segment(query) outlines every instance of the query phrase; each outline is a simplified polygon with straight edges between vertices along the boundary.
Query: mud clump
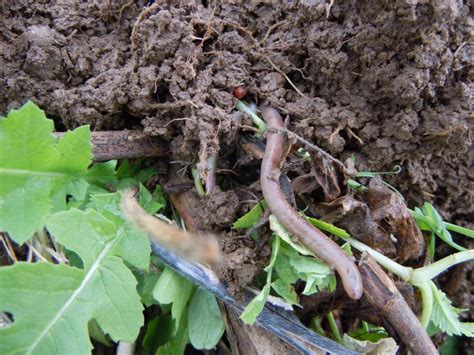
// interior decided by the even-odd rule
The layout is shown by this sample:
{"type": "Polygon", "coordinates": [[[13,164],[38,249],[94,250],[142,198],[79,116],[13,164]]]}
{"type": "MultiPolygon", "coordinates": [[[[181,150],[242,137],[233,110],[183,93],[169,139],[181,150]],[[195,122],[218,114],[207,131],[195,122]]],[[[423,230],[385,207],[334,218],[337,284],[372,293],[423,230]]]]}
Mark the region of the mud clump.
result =
{"type": "Polygon", "coordinates": [[[338,157],[356,156],[358,170],[379,170],[401,164],[405,172],[393,181],[415,203],[430,199],[441,207],[446,216],[463,220],[473,213],[472,159],[467,152],[471,146],[472,58],[469,54],[473,27],[469,3],[442,1],[423,3],[404,1],[392,3],[363,3],[337,2],[329,9],[322,3],[252,3],[237,5],[223,3],[208,8],[198,1],[181,6],[138,3],[130,5],[124,1],[100,3],[46,2],[31,4],[25,0],[1,4],[1,72],[0,111],[5,112],[29,99],[36,101],[61,125],[70,128],[89,123],[95,129],[122,129],[142,126],[147,133],[164,137],[171,142],[175,158],[205,161],[210,154],[218,154],[235,144],[240,120],[234,113],[233,87],[245,82],[249,91],[248,98],[277,106],[290,117],[290,129],[327,149],[338,157]]]}
{"type": "MultiPolygon", "coordinates": [[[[324,1],[304,2],[257,2],[209,4],[201,1],[153,3],[146,1],[79,2],[71,0],[35,2],[20,0],[0,2],[0,109],[3,114],[29,100],[36,101],[54,121],[59,129],[68,129],[89,123],[94,130],[142,128],[147,134],[160,137],[167,141],[171,150],[170,159],[203,166],[210,156],[217,156],[232,171],[238,151],[238,139],[246,119],[234,110],[233,88],[245,82],[248,91],[246,99],[274,106],[289,118],[289,129],[304,138],[319,145],[341,160],[354,156],[357,170],[390,171],[398,163],[403,172],[389,180],[406,197],[410,207],[429,201],[439,207],[443,217],[462,224],[469,222],[474,214],[474,159],[471,139],[473,126],[472,42],[473,26],[471,2],[442,0],[425,2],[404,0],[393,2],[357,2],[335,1],[329,9],[324,1]]],[[[236,216],[239,201],[231,190],[202,201],[209,216],[209,226],[221,230],[228,228],[236,216]]],[[[244,260],[257,256],[248,254],[244,260]]]]}

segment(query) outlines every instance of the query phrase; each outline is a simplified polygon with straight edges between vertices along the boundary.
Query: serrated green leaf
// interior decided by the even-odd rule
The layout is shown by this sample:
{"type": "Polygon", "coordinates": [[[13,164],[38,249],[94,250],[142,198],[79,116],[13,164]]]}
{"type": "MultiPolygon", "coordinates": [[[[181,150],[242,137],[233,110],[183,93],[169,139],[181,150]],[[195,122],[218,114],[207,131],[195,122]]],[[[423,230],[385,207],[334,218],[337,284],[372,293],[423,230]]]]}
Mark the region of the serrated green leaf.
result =
{"type": "Polygon", "coordinates": [[[67,195],[72,195],[78,199],[83,198],[88,184],[84,179],[87,173],[87,169],[92,160],[92,145],[90,141],[90,131],[88,126],[81,127],[72,132],[68,132],[58,141],[53,134],[54,125],[52,120],[47,119],[43,111],[31,102],[27,102],[20,110],[12,110],[5,119],[0,121],[0,189],[0,229],[9,233],[13,240],[21,244],[30,238],[35,231],[43,227],[46,217],[52,212],[64,207],[67,195]],[[9,213],[12,208],[18,211],[18,215],[9,213]]]}
{"type": "Polygon", "coordinates": [[[149,239],[147,235],[128,220],[123,214],[121,208],[122,195],[118,192],[114,193],[94,194],[91,198],[89,206],[97,210],[110,221],[112,222],[123,237],[114,245],[114,250],[117,254],[122,256],[127,263],[141,270],[148,270],[150,259],[151,249],[149,239]]]}
{"type": "Polygon", "coordinates": [[[92,347],[88,336],[87,325],[90,319],[95,319],[104,332],[110,335],[112,339],[133,342],[137,336],[143,322],[142,307],[136,288],[137,283],[133,275],[120,259],[112,252],[114,245],[121,236],[113,235],[113,224],[106,222],[96,211],[85,211],[73,210],[55,214],[48,219],[47,226],[57,241],[65,247],[76,252],[83,262],[84,270],[64,265],[56,265],[44,263],[17,263],[12,266],[0,268],[0,285],[15,285],[0,288],[0,302],[3,311],[12,312],[15,321],[12,327],[0,329],[0,354],[16,353],[43,354],[90,353],[92,347]],[[75,223],[72,228],[62,228],[66,224],[75,223]],[[74,233],[76,227],[81,233],[74,233]]]}
{"type": "Polygon", "coordinates": [[[267,277],[265,285],[259,294],[255,297],[252,300],[246,307],[244,311],[240,317],[246,324],[253,324],[256,320],[258,316],[262,311],[268,298],[270,291],[271,287],[272,275],[272,271],[280,251],[281,241],[279,237],[276,235],[272,242],[272,253],[269,264],[264,270],[267,272],[267,277]]]}
{"type": "Polygon", "coordinates": [[[91,163],[93,156],[91,149],[91,134],[89,126],[81,126],[73,132],[69,131],[65,133],[63,137],[58,142],[56,146],[57,151],[59,154],[59,158],[56,162],[56,166],[54,170],[71,173],[74,174],[81,171],[85,172],[91,163]],[[69,158],[74,157],[74,160],[69,158]]]}
{"type": "Polygon", "coordinates": [[[453,306],[451,302],[444,292],[438,289],[434,283],[430,282],[433,293],[433,307],[431,316],[431,320],[436,327],[450,335],[465,335],[472,338],[474,335],[474,323],[462,323],[458,318],[458,316],[463,310],[453,306]]]}
{"type": "Polygon", "coordinates": [[[215,347],[224,333],[225,327],[221,312],[215,296],[207,291],[200,288],[194,293],[189,306],[188,317],[188,333],[191,344],[197,349],[211,349],[215,347]]]}
{"type": "Polygon", "coordinates": [[[290,264],[289,257],[281,253],[280,253],[277,258],[275,263],[274,268],[279,278],[285,283],[289,285],[295,283],[299,278],[298,274],[294,270],[293,266],[290,264]]]}
{"type": "Polygon", "coordinates": [[[27,179],[23,187],[20,186],[12,190],[1,198],[0,196],[0,230],[8,231],[13,240],[20,244],[26,241],[31,235],[44,226],[45,221],[50,212],[51,204],[48,199],[51,191],[51,183],[46,179],[27,179]]]}
{"type": "Polygon", "coordinates": [[[261,218],[267,206],[265,201],[260,201],[262,202],[257,203],[252,209],[234,223],[232,227],[237,230],[249,228],[255,225],[261,218]]]}
{"type": "Polygon", "coordinates": [[[153,293],[154,298],[161,304],[172,304],[172,316],[176,323],[176,328],[179,328],[181,320],[193,290],[194,286],[191,282],[171,269],[169,268],[165,268],[154,288],[153,293]]]}

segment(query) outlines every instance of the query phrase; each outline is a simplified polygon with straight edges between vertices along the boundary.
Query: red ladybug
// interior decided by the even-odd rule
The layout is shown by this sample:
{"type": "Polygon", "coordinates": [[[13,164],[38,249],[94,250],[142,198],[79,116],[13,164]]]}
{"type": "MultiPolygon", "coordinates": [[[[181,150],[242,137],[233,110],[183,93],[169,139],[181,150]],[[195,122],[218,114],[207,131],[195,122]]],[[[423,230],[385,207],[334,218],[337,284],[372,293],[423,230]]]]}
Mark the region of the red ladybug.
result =
{"type": "Polygon", "coordinates": [[[244,83],[240,85],[236,86],[233,91],[233,95],[238,99],[241,99],[245,97],[247,93],[247,89],[244,83]]]}

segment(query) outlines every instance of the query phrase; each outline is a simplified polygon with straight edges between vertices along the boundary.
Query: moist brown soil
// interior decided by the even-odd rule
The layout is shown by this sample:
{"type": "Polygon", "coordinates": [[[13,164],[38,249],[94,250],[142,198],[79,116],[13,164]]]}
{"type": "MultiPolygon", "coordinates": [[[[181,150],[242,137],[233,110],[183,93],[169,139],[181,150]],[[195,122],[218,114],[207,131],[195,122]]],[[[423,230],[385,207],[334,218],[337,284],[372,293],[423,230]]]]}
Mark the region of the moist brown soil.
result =
{"type": "MultiPolygon", "coordinates": [[[[289,129],[342,160],[354,156],[357,170],[385,171],[399,164],[403,172],[387,179],[406,197],[410,206],[432,201],[448,220],[474,227],[474,158],[471,142],[473,123],[473,24],[470,1],[335,1],[331,7],[325,1],[277,2],[234,2],[182,1],[178,2],[116,1],[45,1],[7,0],[0,4],[0,112],[5,113],[31,99],[41,106],[61,130],[88,124],[95,130],[141,129],[168,142],[171,151],[169,159],[187,164],[198,163],[202,171],[209,155],[218,155],[218,182],[227,186],[202,204],[205,226],[240,242],[241,249],[226,243],[229,271],[240,284],[247,284],[261,268],[263,256],[269,251],[257,243],[244,244],[228,226],[261,197],[258,185],[258,162],[241,151],[239,140],[250,121],[235,110],[234,87],[244,82],[248,90],[247,99],[277,107],[289,120],[289,129]]],[[[455,268],[456,286],[448,276],[444,282],[459,291],[449,293],[458,307],[472,306],[472,263],[455,268]]],[[[297,164],[286,169],[295,176],[302,175],[304,168],[297,164]]]]}

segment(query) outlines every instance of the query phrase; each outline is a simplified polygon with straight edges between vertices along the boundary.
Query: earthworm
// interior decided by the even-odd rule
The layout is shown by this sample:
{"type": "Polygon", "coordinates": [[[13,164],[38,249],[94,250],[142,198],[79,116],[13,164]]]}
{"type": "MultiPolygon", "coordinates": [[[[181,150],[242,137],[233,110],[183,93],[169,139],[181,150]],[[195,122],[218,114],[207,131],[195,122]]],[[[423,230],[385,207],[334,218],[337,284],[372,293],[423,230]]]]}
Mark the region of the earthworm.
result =
{"type": "Polygon", "coordinates": [[[337,270],[342,280],[344,288],[351,299],[359,299],[363,291],[361,276],[358,269],[355,264],[347,254],[333,241],[318,229],[301,217],[298,213],[287,201],[279,183],[280,169],[280,164],[283,156],[284,148],[283,149],[284,139],[282,131],[283,127],[283,122],[280,115],[275,109],[268,107],[261,107],[261,113],[268,126],[267,142],[264,157],[262,161],[260,178],[263,195],[271,211],[286,228],[291,233],[295,236],[318,257],[337,270]]]}

